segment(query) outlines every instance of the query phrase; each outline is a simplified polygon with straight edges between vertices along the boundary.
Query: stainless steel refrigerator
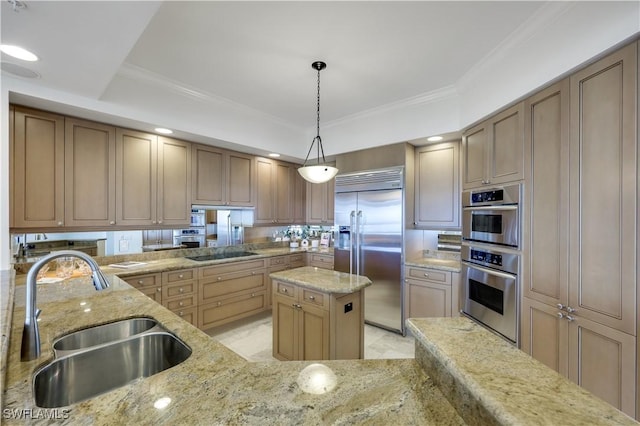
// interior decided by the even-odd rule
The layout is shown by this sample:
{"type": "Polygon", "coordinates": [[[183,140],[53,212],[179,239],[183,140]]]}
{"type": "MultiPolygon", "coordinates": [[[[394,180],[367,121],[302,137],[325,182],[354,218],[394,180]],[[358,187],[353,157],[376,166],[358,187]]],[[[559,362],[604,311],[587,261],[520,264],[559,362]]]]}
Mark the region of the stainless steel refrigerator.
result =
{"type": "Polygon", "coordinates": [[[403,206],[403,168],[393,168],[336,176],[335,217],[336,230],[334,264],[335,270],[366,276],[374,283],[365,289],[365,322],[373,325],[404,334],[404,324],[402,312],[403,287],[402,282],[402,254],[404,221],[403,206]]]}

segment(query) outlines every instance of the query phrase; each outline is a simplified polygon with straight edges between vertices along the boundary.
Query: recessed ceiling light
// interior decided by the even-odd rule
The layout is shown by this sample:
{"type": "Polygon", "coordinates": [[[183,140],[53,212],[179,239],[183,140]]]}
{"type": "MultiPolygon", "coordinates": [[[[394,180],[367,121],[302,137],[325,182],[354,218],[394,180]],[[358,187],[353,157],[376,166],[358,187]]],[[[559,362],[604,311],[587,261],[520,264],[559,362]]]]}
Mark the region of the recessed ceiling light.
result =
{"type": "Polygon", "coordinates": [[[166,134],[172,134],[173,132],[172,130],[165,128],[161,128],[159,127],[154,129],[157,133],[166,134]]]}
{"type": "Polygon", "coordinates": [[[435,142],[443,140],[443,137],[441,136],[434,136],[427,138],[427,141],[431,142],[435,142]]]}
{"type": "Polygon", "coordinates": [[[0,69],[4,72],[20,77],[27,78],[40,78],[40,74],[34,71],[20,65],[8,62],[0,62],[0,69]]]}
{"type": "Polygon", "coordinates": [[[280,154],[276,153],[271,153],[267,155],[270,157],[276,158],[280,157],[280,154]]]}
{"type": "Polygon", "coordinates": [[[0,51],[12,57],[26,61],[37,61],[38,57],[33,53],[25,49],[18,46],[12,45],[8,45],[2,44],[0,47],[0,51]]]}

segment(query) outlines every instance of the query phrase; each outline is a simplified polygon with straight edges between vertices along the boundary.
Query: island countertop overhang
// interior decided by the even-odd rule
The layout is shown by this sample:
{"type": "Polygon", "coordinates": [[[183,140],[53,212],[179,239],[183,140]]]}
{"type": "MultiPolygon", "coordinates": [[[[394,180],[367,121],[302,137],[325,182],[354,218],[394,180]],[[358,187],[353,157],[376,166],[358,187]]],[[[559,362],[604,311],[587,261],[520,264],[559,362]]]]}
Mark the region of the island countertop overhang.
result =
{"type": "Polygon", "coordinates": [[[368,277],[330,270],[309,266],[297,268],[271,273],[270,278],[279,281],[331,294],[349,294],[359,291],[372,284],[372,282],[368,277]]]}

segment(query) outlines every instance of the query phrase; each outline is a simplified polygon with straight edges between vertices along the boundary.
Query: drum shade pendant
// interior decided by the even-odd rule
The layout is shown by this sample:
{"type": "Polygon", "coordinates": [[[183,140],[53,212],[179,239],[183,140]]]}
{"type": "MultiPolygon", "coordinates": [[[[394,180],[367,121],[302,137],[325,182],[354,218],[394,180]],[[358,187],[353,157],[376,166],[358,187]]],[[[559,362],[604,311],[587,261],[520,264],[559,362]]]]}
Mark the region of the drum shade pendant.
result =
{"type": "Polygon", "coordinates": [[[312,141],[311,145],[302,167],[298,168],[298,171],[305,180],[312,183],[323,183],[328,181],[335,177],[338,172],[337,168],[325,164],[326,162],[321,138],[319,134],[320,112],[320,71],[327,67],[325,62],[317,61],[312,64],[312,68],[317,70],[317,134],[312,141]],[[317,165],[307,165],[308,159],[315,143],[316,144],[317,150],[317,165]],[[322,155],[322,163],[320,163],[320,155],[322,155]]]}

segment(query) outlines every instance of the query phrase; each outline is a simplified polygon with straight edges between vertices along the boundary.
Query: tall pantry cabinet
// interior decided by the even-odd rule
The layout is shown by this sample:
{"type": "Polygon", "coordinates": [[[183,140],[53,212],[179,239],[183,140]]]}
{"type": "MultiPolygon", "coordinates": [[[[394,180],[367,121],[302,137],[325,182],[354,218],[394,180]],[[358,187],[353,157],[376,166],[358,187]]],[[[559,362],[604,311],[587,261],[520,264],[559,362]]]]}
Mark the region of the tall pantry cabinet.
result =
{"type": "Polygon", "coordinates": [[[526,138],[525,187],[529,201],[524,214],[525,219],[522,315],[522,349],[601,398],[630,415],[637,416],[637,297],[638,239],[637,214],[638,172],[637,106],[638,90],[637,43],[633,43],[577,72],[565,80],[531,97],[526,103],[526,138]]]}

